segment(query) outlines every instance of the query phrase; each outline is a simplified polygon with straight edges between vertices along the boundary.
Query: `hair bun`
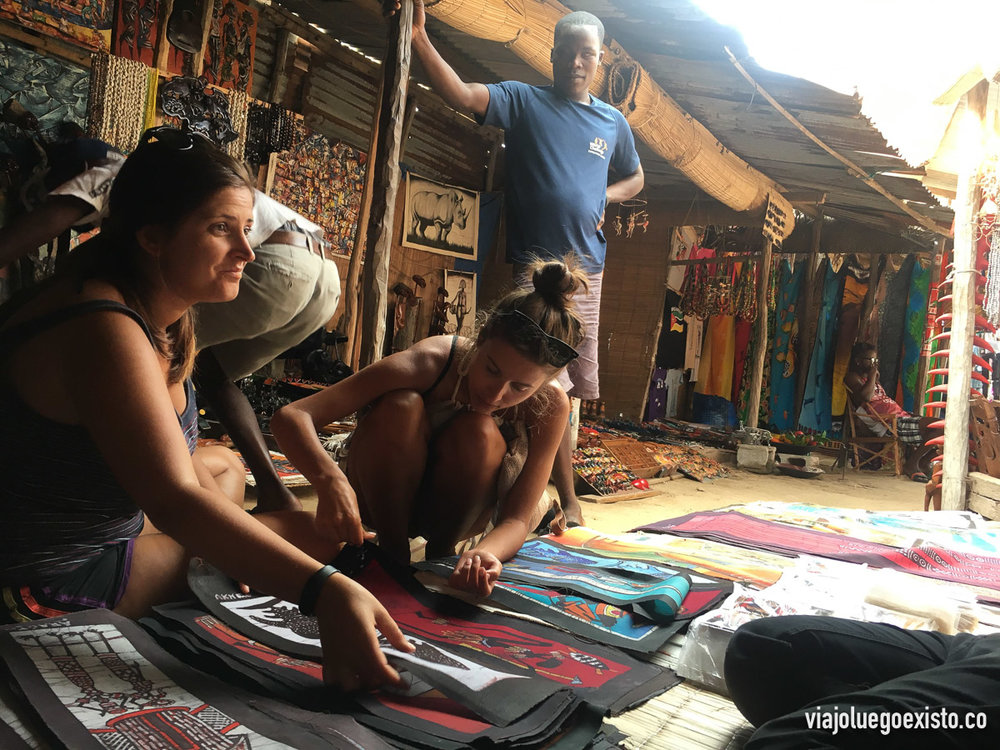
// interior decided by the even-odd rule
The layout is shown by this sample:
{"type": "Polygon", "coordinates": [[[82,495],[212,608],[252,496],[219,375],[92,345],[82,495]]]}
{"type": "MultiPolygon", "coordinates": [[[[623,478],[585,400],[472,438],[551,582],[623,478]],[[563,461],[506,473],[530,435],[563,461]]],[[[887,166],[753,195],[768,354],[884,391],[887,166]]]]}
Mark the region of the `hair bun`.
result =
{"type": "Polygon", "coordinates": [[[562,310],[566,309],[571,298],[579,285],[578,281],[567,264],[561,261],[550,261],[539,264],[534,270],[532,276],[533,285],[535,290],[549,306],[562,310]]]}

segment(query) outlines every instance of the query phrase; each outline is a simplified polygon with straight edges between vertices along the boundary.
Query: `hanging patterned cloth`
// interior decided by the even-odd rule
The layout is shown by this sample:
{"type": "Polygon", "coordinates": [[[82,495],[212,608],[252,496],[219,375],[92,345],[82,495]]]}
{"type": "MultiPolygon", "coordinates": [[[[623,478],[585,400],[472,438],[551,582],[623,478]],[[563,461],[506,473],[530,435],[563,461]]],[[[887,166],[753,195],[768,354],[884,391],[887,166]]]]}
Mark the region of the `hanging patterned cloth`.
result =
{"type": "Polygon", "coordinates": [[[857,336],[863,302],[868,288],[868,277],[866,273],[863,281],[856,276],[860,271],[857,267],[844,263],[847,270],[839,314],[839,327],[833,367],[831,414],[843,414],[846,403],[846,391],[843,381],[850,359],[850,353],[857,336]]]}
{"type": "Polygon", "coordinates": [[[901,396],[899,402],[907,412],[915,413],[917,406],[917,391],[920,366],[920,356],[923,346],[927,314],[931,267],[930,259],[918,260],[914,264],[909,287],[902,353],[900,363],[900,384],[901,396]]]}
{"type": "Polygon", "coordinates": [[[780,283],[773,327],[769,330],[773,331],[769,398],[771,423],[781,431],[795,428],[795,390],[798,374],[796,355],[798,332],[798,320],[797,305],[805,263],[798,263],[794,268],[785,260],[781,265],[780,283]]]}
{"type": "Polygon", "coordinates": [[[832,373],[838,325],[838,317],[843,289],[843,275],[835,270],[832,263],[826,262],[822,295],[815,341],[803,396],[803,402],[799,421],[802,426],[817,431],[832,432],[832,373]]]}
{"type": "Polygon", "coordinates": [[[898,268],[890,260],[885,272],[888,276],[886,299],[879,309],[879,325],[878,342],[879,376],[880,383],[888,395],[896,396],[899,379],[905,328],[907,317],[907,304],[915,260],[914,254],[903,258],[898,268]]]}

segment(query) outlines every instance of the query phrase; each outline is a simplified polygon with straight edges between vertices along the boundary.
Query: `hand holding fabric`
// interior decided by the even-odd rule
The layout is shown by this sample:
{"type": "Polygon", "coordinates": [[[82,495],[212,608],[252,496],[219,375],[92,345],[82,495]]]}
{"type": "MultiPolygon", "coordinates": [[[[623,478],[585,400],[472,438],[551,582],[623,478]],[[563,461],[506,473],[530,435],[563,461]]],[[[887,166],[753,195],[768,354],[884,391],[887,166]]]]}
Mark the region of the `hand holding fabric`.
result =
{"type": "Polygon", "coordinates": [[[345,691],[370,690],[383,685],[401,686],[400,676],[388,662],[379,645],[378,632],[395,648],[410,654],[416,649],[405,637],[387,611],[371,593],[345,575],[338,573],[329,578],[320,596],[316,613],[318,617],[323,654],[323,667],[324,681],[345,691]]]}
{"type": "Polygon", "coordinates": [[[360,546],[365,540],[356,494],[346,478],[335,477],[323,484],[316,487],[318,501],[315,522],[317,530],[322,536],[335,541],[360,546]]]}
{"type": "Polygon", "coordinates": [[[469,550],[462,554],[457,563],[449,580],[449,584],[456,588],[474,593],[483,597],[489,596],[502,570],[502,565],[499,559],[491,553],[477,550],[469,550]]]}

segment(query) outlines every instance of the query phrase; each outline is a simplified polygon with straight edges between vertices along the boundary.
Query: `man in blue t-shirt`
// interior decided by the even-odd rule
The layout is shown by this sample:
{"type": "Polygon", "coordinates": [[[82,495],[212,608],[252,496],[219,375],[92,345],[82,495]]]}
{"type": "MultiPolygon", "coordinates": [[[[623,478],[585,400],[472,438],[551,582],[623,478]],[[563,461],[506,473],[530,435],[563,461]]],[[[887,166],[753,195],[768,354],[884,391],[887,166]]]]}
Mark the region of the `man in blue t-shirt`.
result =
{"type": "MultiPolygon", "coordinates": [[[[585,400],[598,399],[597,340],[601,284],[607,245],[601,229],[606,205],[630,199],[643,188],[644,178],[630,127],[619,111],[589,94],[603,54],[604,27],[600,20],[587,12],[571,12],[556,24],[551,58],[554,85],[539,87],[511,81],[495,84],[465,83],[433,47],[425,28],[423,0],[414,0],[412,47],[423,64],[435,91],[452,107],[473,112],[480,123],[504,128],[506,145],[507,260],[513,264],[517,283],[531,285],[522,270],[535,257],[560,259],[572,253],[589,276],[589,290],[574,300],[586,326],[586,338],[579,348],[581,357],[573,361],[562,379],[570,396],[585,400]],[[616,180],[609,185],[609,171],[613,172],[616,180]]],[[[566,439],[557,456],[552,474],[568,525],[579,525],[584,519],[574,490],[569,426],[566,439]]]]}

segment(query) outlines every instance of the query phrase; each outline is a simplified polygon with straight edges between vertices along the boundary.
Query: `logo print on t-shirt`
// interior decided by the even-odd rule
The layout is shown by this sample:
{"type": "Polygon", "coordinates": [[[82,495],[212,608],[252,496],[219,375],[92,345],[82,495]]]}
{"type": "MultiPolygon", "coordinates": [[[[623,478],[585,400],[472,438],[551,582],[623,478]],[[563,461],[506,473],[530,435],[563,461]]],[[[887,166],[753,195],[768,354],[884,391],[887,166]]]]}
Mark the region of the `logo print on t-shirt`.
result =
{"type": "Polygon", "coordinates": [[[596,137],[589,145],[589,153],[596,155],[603,159],[605,158],[606,151],[608,150],[608,143],[602,138],[596,137]]]}

